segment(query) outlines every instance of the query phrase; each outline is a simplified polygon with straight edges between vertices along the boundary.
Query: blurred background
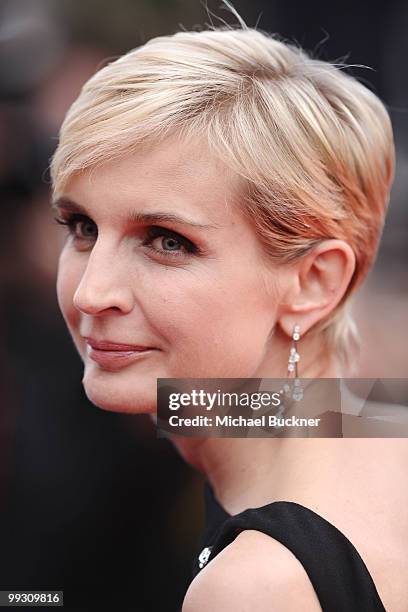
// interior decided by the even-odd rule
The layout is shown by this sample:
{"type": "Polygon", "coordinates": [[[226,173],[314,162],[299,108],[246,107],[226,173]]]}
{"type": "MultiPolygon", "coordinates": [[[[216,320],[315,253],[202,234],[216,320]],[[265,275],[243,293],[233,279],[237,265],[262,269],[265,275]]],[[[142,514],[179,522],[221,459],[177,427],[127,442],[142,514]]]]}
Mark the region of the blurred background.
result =
{"type": "MultiPolygon", "coordinates": [[[[92,406],[82,394],[80,365],[57,307],[54,284],[61,237],[50,212],[47,168],[64,114],[87,78],[105,61],[143,43],[153,36],[220,23],[212,12],[232,24],[236,20],[217,1],[179,0],[0,0],[0,339],[0,589],[65,589],[66,610],[110,609],[136,612],[177,611],[189,580],[192,560],[196,553],[203,521],[202,480],[183,464],[167,440],[159,439],[149,418],[106,413],[92,406]]],[[[359,376],[407,378],[408,310],[408,76],[406,68],[408,53],[408,4],[402,0],[331,0],[234,0],[234,6],[249,25],[282,35],[327,60],[339,60],[371,67],[352,69],[352,73],[370,86],[387,103],[394,125],[398,162],[390,209],[377,264],[353,305],[363,341],[359,376]]]]}

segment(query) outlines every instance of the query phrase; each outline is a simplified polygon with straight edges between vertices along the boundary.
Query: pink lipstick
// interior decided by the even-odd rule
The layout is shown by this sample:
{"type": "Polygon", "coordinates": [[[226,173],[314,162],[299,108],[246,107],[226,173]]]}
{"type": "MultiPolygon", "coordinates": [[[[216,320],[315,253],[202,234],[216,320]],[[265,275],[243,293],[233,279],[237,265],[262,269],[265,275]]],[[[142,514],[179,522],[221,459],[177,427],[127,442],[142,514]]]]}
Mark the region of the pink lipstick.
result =
{"type": "Polygon", "coordinates": [[[148,356],[155,350],[153,347],[112,342],[105,340],[97,340],[87,337],[85,339],[87,343],[87,355],[103,369],[112,370],[117,370],[122,368],[148,356]]]}

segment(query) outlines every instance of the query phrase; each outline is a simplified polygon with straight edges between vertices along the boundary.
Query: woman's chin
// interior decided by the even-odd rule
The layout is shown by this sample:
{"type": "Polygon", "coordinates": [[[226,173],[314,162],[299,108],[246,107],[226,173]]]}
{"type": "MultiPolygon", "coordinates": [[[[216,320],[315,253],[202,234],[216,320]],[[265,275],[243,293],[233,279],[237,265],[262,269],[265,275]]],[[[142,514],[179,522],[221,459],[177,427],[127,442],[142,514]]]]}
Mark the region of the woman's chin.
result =
{"type": "Polygon", "coordinates": [[[127,377],[117,377],[117,373],[104,372],[97,375],[86,370],[83,379],[83,384],[86,395],[90,402],[103,410],[122,413],[144,414],[156,412],[157,397],[156,386],[156,380],[148,381],[142,380],[138,377],[133,377],[130,379],[127,377]]]}

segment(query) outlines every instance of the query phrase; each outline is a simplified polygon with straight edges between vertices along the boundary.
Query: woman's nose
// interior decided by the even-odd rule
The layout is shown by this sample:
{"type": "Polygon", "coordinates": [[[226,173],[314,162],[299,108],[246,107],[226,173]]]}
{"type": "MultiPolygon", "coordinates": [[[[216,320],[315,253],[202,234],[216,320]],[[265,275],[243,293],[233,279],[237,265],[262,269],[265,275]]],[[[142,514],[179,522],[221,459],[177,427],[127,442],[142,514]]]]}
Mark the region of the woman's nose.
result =
{"type": "Polygon", "coordinates": [[[73,297],[73,304],[81,313],[92,315],[102,314],[111,309],[125,314],[130,312],[134,306],[134,297],[132,289],[129,283],[129,277],[126,266],[122,265],[120,260],[113,251],[107,252],[95,245],[89,257],[86,268],[73,297]]]}

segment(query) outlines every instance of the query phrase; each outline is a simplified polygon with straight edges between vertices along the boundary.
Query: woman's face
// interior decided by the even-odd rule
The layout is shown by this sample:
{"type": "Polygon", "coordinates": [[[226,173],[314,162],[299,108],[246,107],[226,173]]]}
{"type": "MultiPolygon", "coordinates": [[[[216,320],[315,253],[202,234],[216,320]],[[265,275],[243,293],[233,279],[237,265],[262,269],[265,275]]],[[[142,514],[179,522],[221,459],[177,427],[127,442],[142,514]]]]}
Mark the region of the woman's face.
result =
{"type": "Polygon", "coordinates": [[[270,342],[269,335],[275,324],[277,299],[272,290],[277,274],[265,260],[258,238],[234,201],[234,180],[221,163],[215,161],[204,147],[182,144],[174,139],[165,143],[73,177],[57,201],[59,219],[68,225],[68,236],[60,257],[57,288],[60,307],[84,364],[83,384],[90,401],[104,409],[131,412],[153,412],[156,407],[156,378],[256,377],[264,363],[270,342]]]}

